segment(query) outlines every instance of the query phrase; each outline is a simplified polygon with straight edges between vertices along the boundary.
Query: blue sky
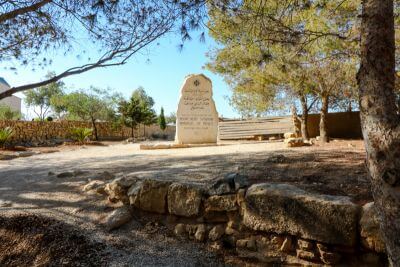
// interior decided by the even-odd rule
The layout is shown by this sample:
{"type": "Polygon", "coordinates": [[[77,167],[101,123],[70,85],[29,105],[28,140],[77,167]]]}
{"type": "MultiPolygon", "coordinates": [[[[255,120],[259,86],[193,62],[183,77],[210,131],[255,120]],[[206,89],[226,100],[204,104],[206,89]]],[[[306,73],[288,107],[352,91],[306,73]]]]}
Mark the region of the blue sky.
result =
{"type": "MultiPolygon", "coordinates": [[[[226,96],[230,95],[230,91],[228,87],[221,77],[202,68],[207,61],[205,54],[209,48],[216,45],[211,38],[206,38],[206,43],[200,43],[195,33],[192,41],[186,43],[182,52],[178,50],[179,38],[172,35],[166,36],[158,41],[159,44],[154,44],[148,49],[130,59],[126,65],[101,69],[97,69],[78,75],[71,76],[63,80],[66,84],[68,88],[74,89],[87,88],[92,85],[105,89],[110,88],[117,92],[121,92],[127,98],[133,90],[142,85],[148,94],[154,98],[156,104],[155,108],[158,113],[162,105],[166,114],[175,111],[178,101],[179,95],[179,91],[185,76],[194,73],[203,73],[209,77],[213,82],[214,99],[220,116],[229,117],[239,117],[238,115],[229,104],[226,96]]],[[[38,70],[32,71],[31,68],[24,68],[18,67],[18,73],[2,70],[1,76],[5,78],[11,86],[16,86],[41,80],[49,70],[54,70],[58,73],[67,68],[84,63],[85,61],[80,60],[74,55],[70,54],[66,56],[52,56],[53,64],[43,70],[38,70]]],[[[22,110],[26,114],[26,107],[22,110]]]]}

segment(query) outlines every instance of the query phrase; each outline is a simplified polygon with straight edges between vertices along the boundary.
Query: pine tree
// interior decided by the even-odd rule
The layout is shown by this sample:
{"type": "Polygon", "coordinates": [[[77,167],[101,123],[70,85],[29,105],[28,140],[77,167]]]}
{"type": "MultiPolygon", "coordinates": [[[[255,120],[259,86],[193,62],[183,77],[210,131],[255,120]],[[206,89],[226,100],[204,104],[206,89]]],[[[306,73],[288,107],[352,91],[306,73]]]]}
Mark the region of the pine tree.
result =
{"type": "Polygon", "coordinates": [[[161,111],[159,117],[159,125],[161,130],[164,131],[166,128],[166,122],[164,114],[164,110],[161,106],[161,111]]]}

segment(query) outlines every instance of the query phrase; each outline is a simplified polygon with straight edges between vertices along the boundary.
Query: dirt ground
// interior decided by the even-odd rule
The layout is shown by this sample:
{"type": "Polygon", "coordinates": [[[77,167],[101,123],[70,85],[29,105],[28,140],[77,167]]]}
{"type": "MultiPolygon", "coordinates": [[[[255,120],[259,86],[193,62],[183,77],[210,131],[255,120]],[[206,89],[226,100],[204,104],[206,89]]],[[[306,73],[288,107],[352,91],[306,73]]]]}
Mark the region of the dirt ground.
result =
{"type": "MultiPolygon", "coordinates": [[[[248,175],[251,183],[268,182],[291,183],[308,190],[319,193],[350,196],[354,202],[362,204],[371,200],[368,181],[364,163],[365,153],[362,142],[358,140],[334,140],[329,145],[294,148],[286,148],[282,142],[255,142],[225,143],[219,146],[178,149],[141,151],[138,144],[108,143],[108,146],[66,147],[51,148],[60,151],[0,162],[0,265],[21,266],[64,265],[99,266],[217,266],[224,265],[221,258],[200,244],[178,241],[165,226],[145,222],[138,216],[130,223],[119,229],[111,232],[106,231],[102,224],[105,218],[116,206],[100,196],[84,194],[81,189],[89,180],[102,178],[104,170],[110,173],[134,173],[139,176],[156,176],[177,179],[183,179],[206,183],[229,172],[239,172],[248,175]],[[58,179],[56,174],[66,171],[75,171],[79,175],[58,179]]],[[[36,148],[32,150],[45,150],[49,148],[36,148]]]]}

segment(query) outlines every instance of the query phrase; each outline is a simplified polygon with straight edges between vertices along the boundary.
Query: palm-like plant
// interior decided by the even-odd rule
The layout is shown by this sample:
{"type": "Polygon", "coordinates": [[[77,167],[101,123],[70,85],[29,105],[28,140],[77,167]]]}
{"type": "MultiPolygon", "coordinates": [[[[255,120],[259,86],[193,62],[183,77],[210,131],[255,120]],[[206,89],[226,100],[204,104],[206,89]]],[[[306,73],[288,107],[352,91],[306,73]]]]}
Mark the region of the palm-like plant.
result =
{"type": "Polygon", "coordinates": [[[84,128],[76,127],[78,128],[73,128],[70,133],[71,134],[71,138],[75,141],[80,143],[84,143],[92,134],[93,133],[93,129],[89,128],[84,128]]]}
{"type": "Polygon", "coordinates": [[[0,146],[2,149],[11,138],[13,134],[13,132],[12,128],[8,127],[1,129],[0,130],[0,146]]]}

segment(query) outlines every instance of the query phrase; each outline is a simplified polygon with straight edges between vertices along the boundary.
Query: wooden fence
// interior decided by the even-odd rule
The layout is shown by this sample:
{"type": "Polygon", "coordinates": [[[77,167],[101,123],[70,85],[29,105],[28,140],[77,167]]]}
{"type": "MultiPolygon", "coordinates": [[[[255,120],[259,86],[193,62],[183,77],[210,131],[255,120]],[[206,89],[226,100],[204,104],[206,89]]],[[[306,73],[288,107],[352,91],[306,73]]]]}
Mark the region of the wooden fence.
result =
{"type": "Polygon", "coordinates": [[[253,139],[259,136],[269,136],[280,135],[285,133],[294,131],[294,127],[293,123],[292,116],[281,116],[279,117],[257,118],[244,120],[226,119],[222,119],[219,123],[219,139],[222,140],[253,139]]]}

